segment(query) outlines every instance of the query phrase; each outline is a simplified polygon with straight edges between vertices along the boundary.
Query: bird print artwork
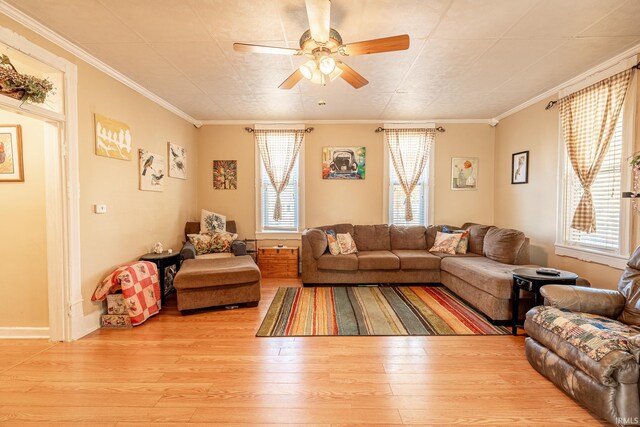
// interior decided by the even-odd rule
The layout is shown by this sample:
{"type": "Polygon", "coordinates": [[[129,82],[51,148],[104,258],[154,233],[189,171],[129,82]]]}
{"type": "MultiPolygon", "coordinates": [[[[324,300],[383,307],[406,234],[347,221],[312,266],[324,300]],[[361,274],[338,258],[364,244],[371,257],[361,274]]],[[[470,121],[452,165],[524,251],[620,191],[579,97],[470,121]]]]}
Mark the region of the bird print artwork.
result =
{"type": "Polygon", "coordinates": [[[169,176],[174,178],[187,179],[187,154],[185,148],[175,144],[168,142],[169,162],[169,176]]]}
{"type": "Polygon", "coordinates": [[[6,160],[6,154],[5,150],[4,143],[0,142],[0,164],[4,163],[6,160]]]}
{"type": "Polygon", "coordinates": [[[163,191],[164,183],[164,178],[166,174],[165,157],[156,153],[153,153],[143,149],[139,149],[139,164],[140,170],[139,172],[140,190],[147,191],[163,191]]]}
{"type": "Polygon", "coordinates": [[[149,168],[153,169],[152,165],[154,160],[154,156],[152,155],[148,157],[143,166],[143,168],[142,175],[145,176],[148,168],[149,168]]]}

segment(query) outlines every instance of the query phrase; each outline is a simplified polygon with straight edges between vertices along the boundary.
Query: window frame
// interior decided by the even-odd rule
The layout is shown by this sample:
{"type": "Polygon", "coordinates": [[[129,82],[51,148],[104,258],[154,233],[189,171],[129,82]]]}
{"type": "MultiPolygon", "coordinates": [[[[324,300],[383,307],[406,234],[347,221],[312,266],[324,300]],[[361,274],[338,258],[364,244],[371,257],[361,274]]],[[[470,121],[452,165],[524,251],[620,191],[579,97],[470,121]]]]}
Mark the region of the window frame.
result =
{"type": "MultiPolygon", "coordinates": [[[[434,139],[430,152],[428,161],[425,167],[428,169],[427,174],[423,174],[424,183],[423,190],[424,205],[425,212],[424,219],[425,223],[420,225],[428,226],[433,223],[435,209],[434,205],[435,193],[434,189],[435,175],[435,160],[436,144],[434,139]]],[[[382,184],[383,190],[383,210],[382,214],[383,222],[392,225],[393,215],[392,216],[393,204],[393,189],[391,180],[393,169],[384,133],[381,133],[382,137],[383,151],[383,180],[382,184]]],[[[383,126],[386,128],[406,129],[427,128],[436,128],[435,123],[425,123],[407,124],[390,123],[383,126]]]]}
{"type": "MultiPolygon", "coordinates": [[[[305,195],[304,188],[305,176],[304,172],[305,168],[305,146],[306,134],[298,153],[298,192],[297,196],[298,208],[298,223],[297,230],[274,230],[264,229],[262,207],[263,203],[262,190],[262,170],[263,166],[258,147],[255,139],[252,141],[254,150],[254,168],[255,178],[254,182],[255,196],[256,221],[255,236],[256,240],[301,240],[302,231],[305,227],[304,223],[305,195]]],[[[305,130],[305,124],[295,125],[278,125],[256,124],[254,129],[280,129],[305,130]]]]}
{"type": "MultiPolygon", "coordinates": [[[[602,250],[589,246],[569,243],[565,239],[569,225],[565,221],[565,208],[567,161],[566,146],[563,133],[561,121],[558,121],[558,161],[557,176],[558,180],[557,199],[557,218],[555,248],[556,255],[574,258],[582,261],[598,263],[619,269],[624,269],[630,255],[630,251],[632,228],[631,204],[620,198],[619,246],[616,251],[602,250]]],[[[635,125],[637,92],[636,73],[634,73],[624,102],[622,114],[620,118],[623,122],[622,136],[621,175],[620,186],[622,191],[626,191],[632,185],[631,169],[627,163],[627,159],[632,155],[635,138],[635,125]]],[[[636,62],[633,57],[608,69],[598,73],[583,81],[562,90],[559,94],[560,98],[590,85],[633,66],[636,62]]]]}

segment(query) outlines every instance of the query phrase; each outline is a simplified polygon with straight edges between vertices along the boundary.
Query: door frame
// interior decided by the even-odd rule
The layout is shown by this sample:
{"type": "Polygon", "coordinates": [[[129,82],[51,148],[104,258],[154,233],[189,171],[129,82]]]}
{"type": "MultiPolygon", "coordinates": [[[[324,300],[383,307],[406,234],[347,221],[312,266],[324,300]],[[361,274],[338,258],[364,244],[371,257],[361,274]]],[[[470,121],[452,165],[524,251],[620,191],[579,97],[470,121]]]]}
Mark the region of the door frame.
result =
{"type": "Polygon", "coordinates": [[[48,284],[49,326],[49,340],[54,341],[70,341],[85,335],[90,326],[84,321],[83,302],[81,290],[80,213],[78,121],[77,66],[71,62],[48,51],[9,29],[0,26],[0,42],[35,59],[63,73],[63,90],[64,113],[58,113],[4,96],[0,96],[0,106],[43,120],[45,124],[45,140],[57,138],[59,142],[55,147],[50,144],[45,144],[45,153],[47,157],[45,178],[46,182],[46,205],[48,284]],[[50,124],[55,122],[57,130],[50,124]],[[58,132],[58,136],[51,133],[58,132]]]}

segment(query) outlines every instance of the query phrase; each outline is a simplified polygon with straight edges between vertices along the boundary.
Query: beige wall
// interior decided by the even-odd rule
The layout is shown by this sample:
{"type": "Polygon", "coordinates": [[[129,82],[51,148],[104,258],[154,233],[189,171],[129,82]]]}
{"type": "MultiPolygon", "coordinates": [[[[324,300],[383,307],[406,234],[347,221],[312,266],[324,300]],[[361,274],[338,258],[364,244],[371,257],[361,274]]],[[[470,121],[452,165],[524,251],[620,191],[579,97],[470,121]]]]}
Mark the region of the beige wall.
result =
{"type": "MultiPolygon", "coordinates": [[[[569,270],[589,279],[593,286],[612,289],[616,287],[621,271],[607,266],[555,255],[554,249],[557,214],[558,164],[559,119],[556,109],[548,111],[543,107],[553,98],[548,98],[502,120],[496,128],[495,159],[496,164],[495,191],[495,222],[497,226],[516,228],[524,231],[531,238],[531,259],[532,263],[569,270]],[[529,184],[515,185],[510,184],[511,164],[511,154],[529,149],[530,163],[529,184]]],[[[631,244],[639,241],[635,232],[631,244]]],[[[633,214],[634,222],[637,214],[633,214]]],[[[637,140],[636,147],[640,147],[637,140]]],[[[640,123],[640,115],[637,122],[640,123]]]]}
{"type": "Polygon", "coordinates": [[[48,327],[48,322],[46,217],[45,196],[44,122],[6,111],[0,110],[0,124],[21,124],[23,142],[24,182],[0,182],[0,222],[2,230],[0,242],[0,282],[5,293],[4,297],[0,299],[0,327],[48,327]]]}
{"type": "MultiPolygon", "coordinates": [[[[78,106],[80,163],[81,257],[81,275],[84,314],[88,314],[100,308],[103,304],[90,302],[90,298],[98,282],[116,266],[134,260],[148,251],[154,242],[161,241],[165,247],[180,250],[185,221],[195,216],[196,196],[196,161],[197,157],[196,130],[192,125],[4,16],[0,16],[0,25],[10,29],[57,55],[65,58],[78,66],[78,106]],[[138,191],[138,172],[137,149],[142,148],[167,156],[167,141],[186,147],[190,164],[187,181],[166,177],[164,193],[138,191]],[[95,156],[94,151],[94,112],[128,123],[132,131],[134,156],[130,162],[95,156]],[[108,212],[104,215],[93,214],[93,205],[97,203],[107,204],[108,212]]],[[[23,230],[29,223],[18,217],[10,224],[14,229],[23,230]]],[[[13,241],[9,246],[3,238],[1,248],[3,254],[11,249],[13,241]]],[[[23,326],[34,326],[25,318],[18,321],[23,326]]]]}
{"type": "MultiPolygon", "coordinates": [[[[305,160],[305,225],[309,227],[342,222],[361,224],[372,224],[384,222],[383,178],[384,174],[383,154],[384,146],[383,134],[373,132],[378,125],[327,124],[323,125],[313,125],[314,131],[306,136],[304,152],[305,160]],[[321,153],[324,146],[363,146],[367,147],[366,179],[361,181],[331,181],[321,179],[321,153]]],[[[493,181],[494,129],[486,124],[446,124],[446,133],[438,133],[436,137],[435,158],[436,177],[435,200],[435,223],[452,223],[460,225],[467,221],[493,223],[493,181]],[[475,191],[451,191],[449,183],[451,160],[455,156],[479,157],[479,189],[475,191]]],[[[240,237],[253,237],[255,232],[255,145],[253,135],[248,133],[239,125],[204,126],[198,133],[198,211],[202,208],[215,211],[237,221],[240,237]],[[212,162],[214,160],[238,160],[238,190],[212,190],[212,162]]]]}

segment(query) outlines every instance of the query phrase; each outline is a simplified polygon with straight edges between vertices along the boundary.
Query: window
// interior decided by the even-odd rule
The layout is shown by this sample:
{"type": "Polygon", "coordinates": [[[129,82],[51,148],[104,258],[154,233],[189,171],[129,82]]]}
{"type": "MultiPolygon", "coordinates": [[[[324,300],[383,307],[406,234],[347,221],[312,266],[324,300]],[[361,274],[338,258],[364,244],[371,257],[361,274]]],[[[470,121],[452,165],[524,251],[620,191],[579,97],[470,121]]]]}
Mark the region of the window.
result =
{"type": "MultiPolygon", "coordinates": [[[[596,212],[596,232],[588,234],[565,226],[565,244],[581,246],[599,251],[611,252],[617,254],[620,249],[621,184],[622,169],[626,162],[622,162],[623,135],[622,131],[623,125],[623,120],[619,119],[616,125],[616,129],[609,146],[600,170],[591,188],[594,207],[596,212]]],[[[577,207],[583,192],[578,179],[567,158],[565,168],[567,172],[565,179],[566,184],[565,195],[564,224],[571,224],[572,216],[577,207]]]]}
{"type": "Polygon", "coordinates": [[[256,143],[256,227],[258,239],[283,239],[298,238],[300,230],[305,226],[302,222],[304,202],[303,181],[303,163],[298,160],[304,156],[304,138],[305,130],[303,125],[283,128],[279,125],[256,125],[255,135],[256,143]],[[288,173],[288,182],[280,193],[280,217],[275,220],[277,194],[270,178],[270,173],[277,187],[283,184],[288,173]]]}
{"type": "Polygon", "coordinates": [[[392,125],[385,125],[386,150],[388,174],[388,200],[389,204],[388,219],[389,224],[406,225],[426,225],[429,220],[429,176],[432,169],[431,162],[434,157],[432,153],[435,130],[433,125],[422,128],[396,128],[392,125]],[[401,172],[406,175],[404,182],[413,182],[414,177],[420,172],[418,180],[411,194],[410,200],[406,200],[406,196],[392,159],[394,155],[401,172]],[[407,221],[406,208],[406,203],[410,203],[413,219],[407,221]]]}
{"type": "Polygon", "coordinates": [[[411,194],[411,203],[413,214],[413,221],[407,221],[405,217],[405,206],[406,196],[398,179],[393,164],[389,158],[390,191],[389,198],[390,203],[389,212],[389,221],[391,224],[404,225],[427,225],[427,212],[428,188],[426,178],[429,172],[429,163],[425,168],[418,183],[411,194]]]}
{"type": "MultiPolygon", "coordinates": [[[[558,222],[555,254],[573,257],[581,260],[599,263],[623,269],[629,256],[629,237],[631,233],[631,226],[629,201],[621,198],[621,192],[630,185],[630,170],[627,159],[631,153],[636,94],[632,80],[626,95],[626,99],[615,125],[615,129],[600,169],[591,187],[593,205],[595,212],[595,232],[588,233],[571,228],[572,219],[583,193],[583,189],[566,153],[566,146],[561,129],[560,134],[561,142],[560,151],[560,197],[558,207],[558,222]]],[[[620,69],[607,71],[588,82],[581,83],[581,87],[574,87],[561,93],[561,97],[576,92],[605,78],[615,75],[628,66],[623,63],[620,69]]],[[[602,97],[591,97],[603,103],[602,97]]]]}
{"type": "Polygon", "coordinates": [[[297,159],[292,170],[288,184],[281,193],[281,221],[275,221],[273,217],[275,206],[276,193],[270,181],[263,163],[258,159],[260,162],[261,178],[261,195],[262,231],[293,231],[295,232],[299,230],[299,161],[297,159]]]}

